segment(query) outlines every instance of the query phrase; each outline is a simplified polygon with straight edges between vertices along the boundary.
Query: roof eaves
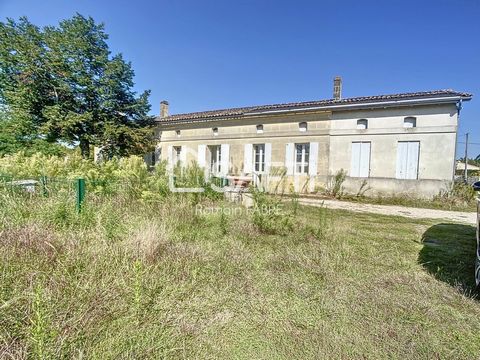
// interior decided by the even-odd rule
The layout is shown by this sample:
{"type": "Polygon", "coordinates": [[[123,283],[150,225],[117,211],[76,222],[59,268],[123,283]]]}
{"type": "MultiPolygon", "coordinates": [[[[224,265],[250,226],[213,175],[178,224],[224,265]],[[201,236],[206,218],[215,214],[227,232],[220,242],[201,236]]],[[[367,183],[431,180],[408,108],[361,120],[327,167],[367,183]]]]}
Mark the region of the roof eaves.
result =
{"type": "Polygon", "coordinates": [[[296,111],[302,111],[338,108],[374,107],[380,105],[393,104],[393,105],[406,103],[413,104],[417,103],[438,102],[465,100],[466,101],[471,100],[473,94],[458,92],[450,89],[423,92],[382,95],[348,98],[340,100],[328,99],[323,100],[289,103],[264,105],[236,108],[216,110],[201,112],[172,115],[166,118],[156,118],[157,122],[164,125],[171,124],[199,122],[214,121],[218,119],[228,119],[239,118],[250,115],[255,115],[296,111]]]}

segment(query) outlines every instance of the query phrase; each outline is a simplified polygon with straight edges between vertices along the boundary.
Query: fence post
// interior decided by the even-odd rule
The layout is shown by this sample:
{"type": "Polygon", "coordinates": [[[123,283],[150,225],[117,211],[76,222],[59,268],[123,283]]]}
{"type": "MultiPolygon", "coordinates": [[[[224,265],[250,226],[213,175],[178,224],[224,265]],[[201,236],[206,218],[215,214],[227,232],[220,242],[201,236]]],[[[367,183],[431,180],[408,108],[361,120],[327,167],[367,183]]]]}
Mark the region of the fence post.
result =
{"type": "Polygon", "coordinates": [[[85,196],[85,179],[81,178],[78,178],[77,180],[76,187],[76,191],[77,195],[76,200],[76,208],[78,213],[80,213],[81,212],[82,204],[84,200],[85,196]]]}
{"type": "Polygon", "coordinates": [[[42,176],[40,180],[41,180],[42,188],[42,193],[44,197],[46,197],[48,196],[47,185],[47,178],[46,176],[42,176]]]}

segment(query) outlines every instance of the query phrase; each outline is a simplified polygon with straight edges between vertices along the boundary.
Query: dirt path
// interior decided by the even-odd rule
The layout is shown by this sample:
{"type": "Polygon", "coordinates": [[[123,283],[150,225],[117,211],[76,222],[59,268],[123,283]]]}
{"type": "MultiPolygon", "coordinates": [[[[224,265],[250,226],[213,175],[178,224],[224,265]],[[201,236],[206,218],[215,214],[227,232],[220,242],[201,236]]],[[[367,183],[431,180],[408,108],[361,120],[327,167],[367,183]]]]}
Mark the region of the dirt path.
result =
{"type": "Polygon", "coordinates": [[[366,204],[343,201],[326,199],[299,198],[299,203],[303,205],[317,206],[321,206],[322,202],[327,208],[337,209],[341,209],[359,212],[373,213],[385,215],[401,216],[411,218],[422,218],[439,219],[462,223],[475,224],[476,218],[476,212],[465,212],[451,211],[432,209],[417,208],[389,205],[382,205],[366,204]]]}

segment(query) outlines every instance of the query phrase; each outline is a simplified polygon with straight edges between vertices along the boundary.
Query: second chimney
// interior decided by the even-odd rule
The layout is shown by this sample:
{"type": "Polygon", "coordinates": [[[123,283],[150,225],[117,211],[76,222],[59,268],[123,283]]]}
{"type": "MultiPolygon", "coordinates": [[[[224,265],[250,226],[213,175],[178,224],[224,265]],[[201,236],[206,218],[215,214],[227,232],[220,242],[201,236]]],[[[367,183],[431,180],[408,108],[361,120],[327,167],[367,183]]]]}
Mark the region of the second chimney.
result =
{"type": "Polygon", "coordinates": [[[160,118],[164,118],[168,116],[169,114],[169,105],[168,101],[164,100],[160,102],[160,118]]]}
{"type": "Polygon", "coordinates": [[[334,83],[333,96],[334,100],[341,100],[342,86],[342,81],[341,77],[337,76],[334,79],[334,83]]]}

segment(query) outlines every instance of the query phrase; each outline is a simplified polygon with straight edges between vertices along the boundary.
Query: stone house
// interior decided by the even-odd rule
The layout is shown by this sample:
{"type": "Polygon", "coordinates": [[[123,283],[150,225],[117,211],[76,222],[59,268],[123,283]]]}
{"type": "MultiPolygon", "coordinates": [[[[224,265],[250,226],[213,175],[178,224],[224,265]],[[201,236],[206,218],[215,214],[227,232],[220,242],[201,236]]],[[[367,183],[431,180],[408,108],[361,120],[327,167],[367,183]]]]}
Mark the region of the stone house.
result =
{"type": "Polygon", "coordinates": [[[463,101],[471,100],[472,94],[446,90],[346,98],[341,98],[341,78],[334,79],[334,95],[332,99],[236,108],[169,115],[168,102],[161,101],[161,115],[157,117],[159,142],[151,161],[166,160],[170,166],[178,163],[185,165],[195,161],[210,174],[223,177],[232,176],[248,176],[266,183],[267,179],[278,179],[278,175],[282,173],[283,186],[288,190],[311,192],[323,187],[328,187],[333,175],[343,169],[347,174],[344,184],[346,192],[357,193],[363,184],[370,189],[368,194],[397,194],[406,193],[417,196],[432,196],[451,182],[454,176],[457,133],[460,109],[463,101]]]}

